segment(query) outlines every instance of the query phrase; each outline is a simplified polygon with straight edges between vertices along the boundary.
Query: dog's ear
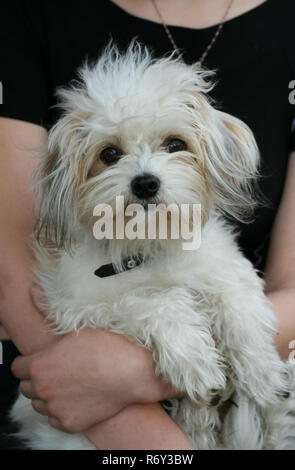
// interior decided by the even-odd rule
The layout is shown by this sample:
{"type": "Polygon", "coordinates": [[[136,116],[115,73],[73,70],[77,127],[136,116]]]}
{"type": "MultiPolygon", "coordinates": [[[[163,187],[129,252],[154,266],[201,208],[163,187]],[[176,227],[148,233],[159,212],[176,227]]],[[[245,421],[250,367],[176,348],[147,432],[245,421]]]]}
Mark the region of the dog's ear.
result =
{"type": "Polygon", "coordinates": [[[77,199],[79,186],[85,179],[85,168],[82,164],[83,150],[81,143],[83,140],[79,131],[79,119],[71,113],[67,113],[55,124],[49,133],[48,142],[48,150],[34,176],[34,186],[37,191],[41,190],[41,200],[39,210],[39,215],[35,231],[36,237],[40,244],[54,248],[70,250],[73,240],[74,233],[77,228],[77,199]]]}
{"type": "Polygon", "coordinates": [[[259,156],[258,148],[253,134],[248,126],[240,120],[224,112],[214,109],[209,105],[211,109],[209,117],[207,112],[207,130],[205,139],[206,157],[206,171],[210,186],[213,193],[216,206],[224,212],[241,221],[246,221],[253,212],[260,196],[257,190],[256,181],[258,176],[259,156]]]}

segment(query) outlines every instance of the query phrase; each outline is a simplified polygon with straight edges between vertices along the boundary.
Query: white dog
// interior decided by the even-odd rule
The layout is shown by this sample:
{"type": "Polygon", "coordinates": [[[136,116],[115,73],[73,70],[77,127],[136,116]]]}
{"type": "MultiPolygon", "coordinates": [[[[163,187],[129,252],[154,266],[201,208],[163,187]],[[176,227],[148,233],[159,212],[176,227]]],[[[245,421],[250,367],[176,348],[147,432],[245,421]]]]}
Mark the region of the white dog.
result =
{"type": "MultiPolygon", "coordinates": [[[[85,65],[80,72],[81,82],[59,92],[64,113],[49,134],[48,154],[41,164],[40,178],[43,194],[40,212],[39,235],[41,245],[36,251],[39,262],[37,275],[46,297],[49,316],[59,334],[85,327],[105,328],[133,339],[153,351],[156,373],[164,377],[183,393],[183,399],[172,401],[171,415],[197,449],[295,449],[295,422],[294,371],[280,359],[274,346],[275,318],[263,292],[263,282],[238,248],[232,228],[222,217],[223,212],[241,221],[255,207],[250,185],[257,174],[259,157],[253,134],[240,120],[213,108],[206,95],[211,86],[206,79],[210,74],[196,65],[188,66],[175,56],[154,60],[145,48],[133,42],[123,56],[111,45],[94,66],[85,65]],[[199,250],[183,251],[183,240],[117,240],[98,240],[93,237],[93,208],[101,202],[114,208],[117,195],[124,196],[126,203],[139,203],[148,211],[148,203],[202,204],[202,241],[199,250]]],[[[20,435],[32,449],[94,449],[93,445],[80,434],[70,435],[49,427],[47,418],[36,413],[27,399],[20,395],[10,415],[20,426],[20,435]]]]}

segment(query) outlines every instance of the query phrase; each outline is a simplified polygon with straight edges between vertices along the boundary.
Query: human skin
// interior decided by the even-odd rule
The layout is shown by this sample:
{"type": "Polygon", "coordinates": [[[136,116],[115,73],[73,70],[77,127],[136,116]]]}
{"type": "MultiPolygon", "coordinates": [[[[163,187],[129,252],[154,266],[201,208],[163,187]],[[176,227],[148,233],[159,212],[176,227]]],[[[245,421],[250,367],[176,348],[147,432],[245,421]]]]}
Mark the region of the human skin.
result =
{"type": "MultiPolygon", "coordinates": [[[[166,24],[181,26],[192,28],[206,28],[220,23],[229,4],[230,0],[180,0],[155,0],[158,8],[166,24]]],[[[151,0],[113,0],[111,1],[133,15],[156,22],[160,22],[159,16],[152,3],[151,0]]],[[[234,0],[227,15],[227,21],[246,12],[256,7],[267,0],[234,0]]]]}

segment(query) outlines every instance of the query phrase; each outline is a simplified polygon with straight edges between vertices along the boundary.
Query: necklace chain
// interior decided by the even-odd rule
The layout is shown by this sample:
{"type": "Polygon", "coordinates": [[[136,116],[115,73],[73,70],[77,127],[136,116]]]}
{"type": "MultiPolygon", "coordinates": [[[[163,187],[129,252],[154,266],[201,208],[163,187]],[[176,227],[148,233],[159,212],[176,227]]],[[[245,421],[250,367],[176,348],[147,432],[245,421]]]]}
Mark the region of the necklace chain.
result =
{"type": "MultiPolygon", "coordinates": [[[[228,15],[234,1],[235,0],[230,0],[227,6],[226,10],[214,35],[210,42],[201,56],[197,62],[201,66],[205,59],[212,48],[217,39],[220,34],[228,15]]],[[[155,10],[169,39],[169,40],[172,45],[174,50],[178,51],[179,49],[173,37],[169,28],[165,22],[163,17],[155,0],[151,0],[155,10]]]]}

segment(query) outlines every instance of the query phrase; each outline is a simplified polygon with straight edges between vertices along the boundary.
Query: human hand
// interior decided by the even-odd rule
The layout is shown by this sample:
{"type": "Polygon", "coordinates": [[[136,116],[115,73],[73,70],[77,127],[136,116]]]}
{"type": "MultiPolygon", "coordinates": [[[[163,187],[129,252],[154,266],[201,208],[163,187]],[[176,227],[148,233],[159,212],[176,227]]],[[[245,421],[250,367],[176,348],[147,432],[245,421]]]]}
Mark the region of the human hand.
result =
{"type": "Polygon", "coordinates": [[[177,395],[176,391],[167,383],[155,376],[153,362],[151,353],[146,349],[133,343],[125,337],[100,329],[96,330],[85,328],[78,335],[74,332],[66,335],[54,344],[39,352],[29,356],[18,356],[12,366],[12,373],[21,380],[20,389],[23,394],[32,400],[32,406],[37,412],[49,416],[49,421],[52,426],[67,432],[81,432],[102,421],[116,414],[129,405],[137,403],[154,403],[166,398],[177,395]]]}

